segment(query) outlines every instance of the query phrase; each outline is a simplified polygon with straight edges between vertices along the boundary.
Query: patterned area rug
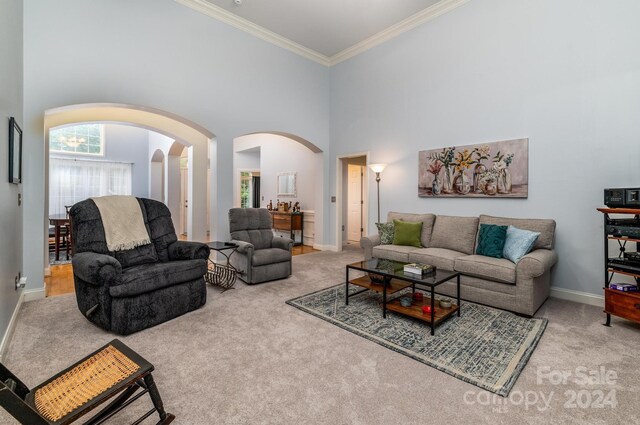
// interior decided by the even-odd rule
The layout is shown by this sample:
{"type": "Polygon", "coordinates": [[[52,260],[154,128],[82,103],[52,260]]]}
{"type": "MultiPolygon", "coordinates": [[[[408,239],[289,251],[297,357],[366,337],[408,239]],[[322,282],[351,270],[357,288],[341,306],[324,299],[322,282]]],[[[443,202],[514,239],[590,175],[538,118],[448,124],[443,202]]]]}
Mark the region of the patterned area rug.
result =
{"type": "MultiPolygon", "coordinates": [[[[508,312],[464,301],[461,307],[461,317],[454,316],[439,325],[434,336],[430,336],[430,329],[426,323],[392,312],[387,312],[387,320],[381,317],[381,295],[371,291],[366,291],[351,298],[347,307],[344,301],[345,284],[340,284],[287,301],[288,304],[347,330],[481,388],[506,397],[528,361],[547,325],[547,319],[527,319],[508,312]]],[[[362,288],[350,286],[355,293],[362,288]]]]}
{"type": "Polygon", "coordinates": [[[59,255],[59,260],[55,260],[55,253],[50,251],[49,256],[49,264],[51,265],[55,265],[70,264],[71,262],[71,256],[68,260],[66,256],[66,251],[61,250],[60,254],[59,255]]]}

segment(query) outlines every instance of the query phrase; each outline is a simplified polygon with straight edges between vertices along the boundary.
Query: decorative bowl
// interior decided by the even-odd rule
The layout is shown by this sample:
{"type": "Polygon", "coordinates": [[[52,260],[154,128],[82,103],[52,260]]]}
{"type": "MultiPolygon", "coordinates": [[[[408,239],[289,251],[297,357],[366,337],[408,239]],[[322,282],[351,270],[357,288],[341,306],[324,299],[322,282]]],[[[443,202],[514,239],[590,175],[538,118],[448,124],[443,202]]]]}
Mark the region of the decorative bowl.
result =
{"type": "Polygon", "coordinates": [[[412,303],[412,299],[404,296],[399,299],[401,306],[406,307],[410,307],[412,303]]]}
{"type": "Polygon", "coordinates": [[[452,304],[451,299],[445,298],[441,299],[440,298],[439,303],[440,307],[445,308],[451,308],[452,304]]]}

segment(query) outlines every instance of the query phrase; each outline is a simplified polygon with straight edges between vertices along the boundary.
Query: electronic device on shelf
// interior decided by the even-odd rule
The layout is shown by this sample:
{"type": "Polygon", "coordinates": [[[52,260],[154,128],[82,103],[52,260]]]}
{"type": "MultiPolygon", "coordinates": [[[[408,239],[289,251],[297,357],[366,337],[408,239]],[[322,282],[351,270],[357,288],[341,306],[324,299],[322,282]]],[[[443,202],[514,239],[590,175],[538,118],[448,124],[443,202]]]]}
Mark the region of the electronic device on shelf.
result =
{"type": "Polygon", "coordinates": [[[605,230],[607,234],[616,237],[626,237],[631,238],[640,239],[640,224],[636,224],[636,219],[632,219],[627,223],[623,223],[623,225],[611,224],[615,221],[622,222],[626,220],[611,220],[611,222],[607,224],[605,230]]]}
{"type": "Polygon", "coordinates": [[[640,253],[638,252],[625,252],[624,251],[623,256],[625,260],[632,263],[636,263],[640,264],[640,253]]]}
{"type": "Polygon", "coordinates": [[[611,188],[609,189],[604,189],[604,202],[607,207],[612,208],[640,208],[640,188],[611,188]]]}
{"type": "Polygon", "coordinates": [[[615,270],[622,271],[634,274],[640,274],[640,263],[633,261],[629,261],[623,258],[609,258],[608,263],[608,267],[615,270]]]}

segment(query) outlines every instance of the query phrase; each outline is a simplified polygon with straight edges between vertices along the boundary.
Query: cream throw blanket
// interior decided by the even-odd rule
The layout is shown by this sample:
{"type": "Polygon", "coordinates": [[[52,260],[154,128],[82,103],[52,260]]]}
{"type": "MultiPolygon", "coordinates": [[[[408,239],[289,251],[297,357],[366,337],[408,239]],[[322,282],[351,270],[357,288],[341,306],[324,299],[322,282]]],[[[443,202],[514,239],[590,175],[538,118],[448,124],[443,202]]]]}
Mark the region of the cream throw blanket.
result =
{"type": "Polygon", "coordinates": [[[106,242],[109,251],[119,251],[131,249],[151,243],[149,235],[145,226],[140,206],[137,198],[130,196],[105,196],[99,197],[91,198],[97,206],[101,216],[104,229],[106,242]]]}

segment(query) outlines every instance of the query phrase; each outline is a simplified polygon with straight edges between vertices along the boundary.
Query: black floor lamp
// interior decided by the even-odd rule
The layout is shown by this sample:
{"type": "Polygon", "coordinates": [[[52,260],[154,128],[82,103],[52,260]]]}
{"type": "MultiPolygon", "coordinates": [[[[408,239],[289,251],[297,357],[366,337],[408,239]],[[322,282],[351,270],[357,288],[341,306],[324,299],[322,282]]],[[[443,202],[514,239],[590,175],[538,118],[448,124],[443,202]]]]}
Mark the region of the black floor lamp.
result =
{"type": "Polygon", "coordinates": [[[370,164],[369,167],[372,171],[376,173],[377,191],[377,222],[380,223],[380,173],[384,170],[387,165],[388,164],[377,163],[379,164],[370,164]]]}

